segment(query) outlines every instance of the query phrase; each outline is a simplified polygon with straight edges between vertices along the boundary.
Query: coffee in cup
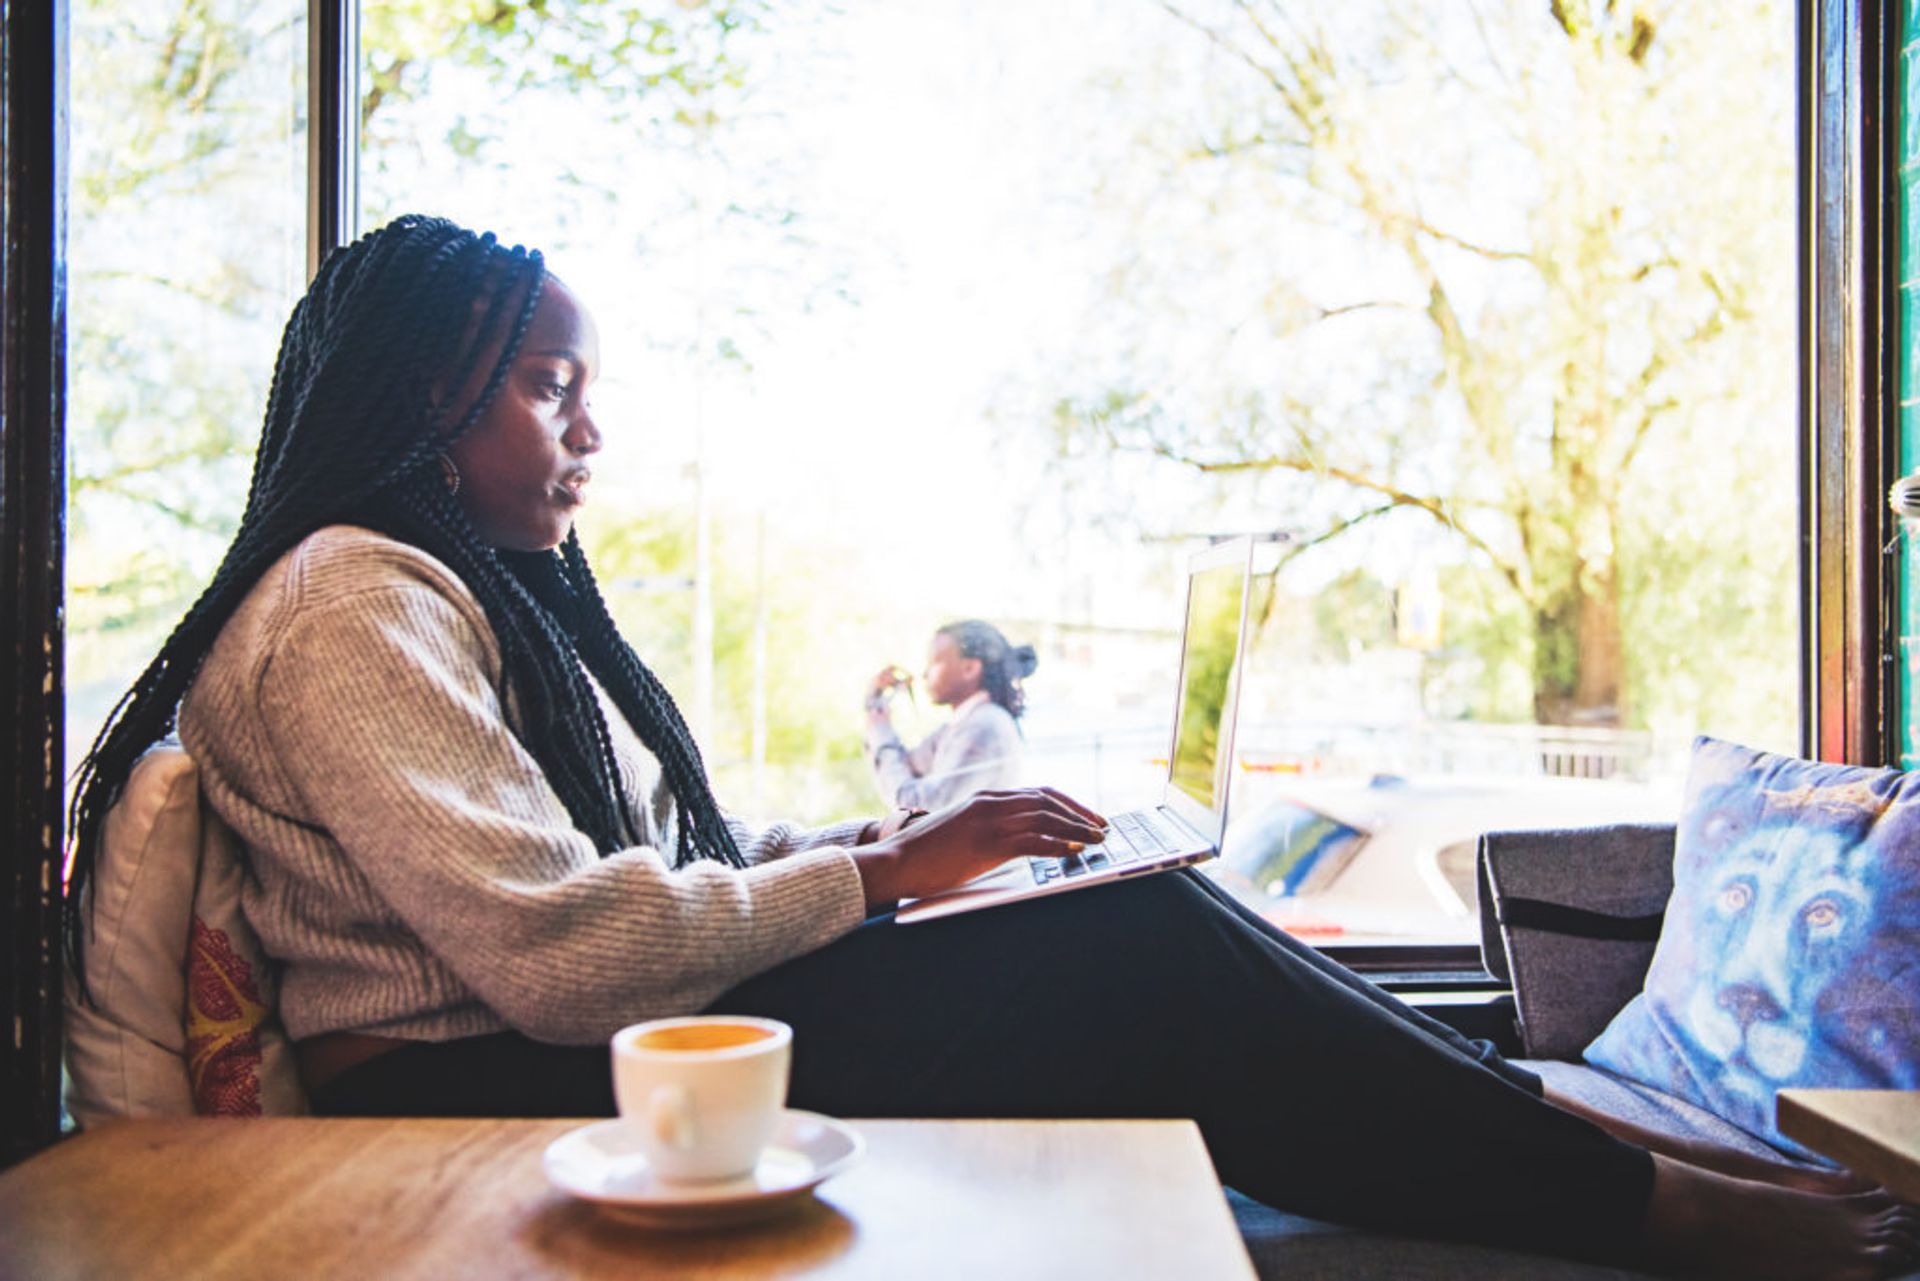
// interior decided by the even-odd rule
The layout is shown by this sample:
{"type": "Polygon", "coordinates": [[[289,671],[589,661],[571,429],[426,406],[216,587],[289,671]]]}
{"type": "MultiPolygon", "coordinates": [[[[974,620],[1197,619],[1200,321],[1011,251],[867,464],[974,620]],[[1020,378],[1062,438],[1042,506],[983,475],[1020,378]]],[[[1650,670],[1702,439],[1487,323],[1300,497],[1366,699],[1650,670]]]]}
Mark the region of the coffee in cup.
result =
{"type": "Polygon", "coordinates": [[[659,1179],[670,1182],[717,1181],[750,1175],[778,1125],[786,1099],[792,1040],[791,1027],[775,1020],[729,1015],[702,1015],[655,1020],[626,1027],[611,1038],[615,1098],[620,1115],[659,1179]]]}

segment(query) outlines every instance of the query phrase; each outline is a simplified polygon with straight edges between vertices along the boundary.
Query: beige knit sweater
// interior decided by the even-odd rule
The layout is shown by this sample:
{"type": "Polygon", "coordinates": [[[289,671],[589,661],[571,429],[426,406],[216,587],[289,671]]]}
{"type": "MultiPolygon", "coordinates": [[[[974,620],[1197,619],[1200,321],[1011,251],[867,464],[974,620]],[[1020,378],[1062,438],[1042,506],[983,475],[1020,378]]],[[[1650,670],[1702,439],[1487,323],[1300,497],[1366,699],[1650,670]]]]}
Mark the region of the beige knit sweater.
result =
{"type": "Polygon", "coordinates": [[[294,1039],[345,1029],[434,1041],[513,1028],[542,1041],[589,1044],[636,1020],[695,1011],[744,978],[833,941],[863,920],[862,883],[849,853],[860,824],[807,832],[784,826],[734,831],[751,866],[740,871],[707,861],[670,871],[672,809],[655,761],[603,693],[627,796],[642,799],[628,816],[645,843],[602,859],[511,730],[498,646],[479,602],[449,568],[420,550],[365,530],[336,525],[313,534],[269,569],[224,628],[182,705],[180,736],[201,770],[206,798],[244,841],[249,872],[243,906],[267,953],[281,963],[280,1014],[294,1039]]]}

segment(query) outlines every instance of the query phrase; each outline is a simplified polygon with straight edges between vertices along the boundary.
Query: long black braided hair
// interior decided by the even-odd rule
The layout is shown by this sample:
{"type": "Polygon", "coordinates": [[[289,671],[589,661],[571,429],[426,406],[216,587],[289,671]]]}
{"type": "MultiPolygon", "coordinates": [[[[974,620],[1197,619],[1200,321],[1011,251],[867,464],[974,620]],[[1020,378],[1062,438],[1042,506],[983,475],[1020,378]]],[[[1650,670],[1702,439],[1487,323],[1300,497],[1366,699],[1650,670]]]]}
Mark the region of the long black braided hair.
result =
{"type": "Polygon", "coordinates": [[[659,763],[678,810],[676,866],[701,858],[745,865],[712,793],[698,748],[672,698],[618,633],[574,532],[556,552],[506,553],[485,543],[449,491],[439,461],[445,447],[482,417],[501,391],[547,279],[541,255],[438,219],[409,214],[329,255],[284,330],[243,518],[213,579],[111,714],[79,769],[69,823],[72,863],[65,904],[68,948],[81,974],[81,893],[91,876],[103,822],[142,753],[173,730],[181,699],[223,626],[266,569],[314,530],[336,522],[363,525],[423,549],[449,566],[479,599],[500,644],[506,680],[517,696],[518,733],[578,826],[605,855],[630,843],[627,809],[607,725],[581,664],[592,672],[659,763]],[[499,353],[474,402],[452,422],[435,387],[467,387],[493,351],[499,353]]]}

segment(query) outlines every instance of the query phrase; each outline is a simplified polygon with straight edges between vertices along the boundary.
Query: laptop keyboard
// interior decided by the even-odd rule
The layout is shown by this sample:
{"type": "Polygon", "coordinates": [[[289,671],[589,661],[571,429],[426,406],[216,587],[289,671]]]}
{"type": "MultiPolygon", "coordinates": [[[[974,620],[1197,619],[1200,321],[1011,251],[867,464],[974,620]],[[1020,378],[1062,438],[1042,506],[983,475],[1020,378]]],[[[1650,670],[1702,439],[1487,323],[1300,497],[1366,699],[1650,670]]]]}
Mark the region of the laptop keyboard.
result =
{"type": "Polygon", "coordinates": [[[1179,840],[1152,812],[1131,812],[1110,816],[1108,836],[1102,844],[1088,846],[1081,852],[1058,859],[1038,857],[1028,859],[1035,884],[1046,884],[1056,880],[1077,878],[1088,873],[1155,857],[1178,848],[1179,840]]]}

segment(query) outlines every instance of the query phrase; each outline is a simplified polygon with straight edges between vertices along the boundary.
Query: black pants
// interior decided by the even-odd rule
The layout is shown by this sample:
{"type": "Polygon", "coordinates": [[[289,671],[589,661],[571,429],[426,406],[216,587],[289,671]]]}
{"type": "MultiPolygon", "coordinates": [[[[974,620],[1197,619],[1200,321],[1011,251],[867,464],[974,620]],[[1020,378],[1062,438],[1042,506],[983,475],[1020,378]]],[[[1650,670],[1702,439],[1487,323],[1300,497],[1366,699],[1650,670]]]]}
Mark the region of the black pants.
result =
{"type": "MultiPolygon", "coordinates": [[[[713,1003],[711,1011],[776,1017],[795,1027],[791,1105],[847,1117],[1190,1117],[1198,1123],[1222,1181],[1280,1209],[1363,1227],[1483,1241],[1600,1259],[1624,1258],[1638,1238],[1653,1182],[1649,1155],[1540,1100],[1540,1081],[1279,932],[1196,873],[1171,873],[907,927],[877,918],[834,944],[743,983],[713,1003]]],[[[346,1072],[315,1095],[315,1110],[332,1114],[612,1115],[608,1048],[547,1046],[510,1033],[392,1051],[346,1072]]]]}

